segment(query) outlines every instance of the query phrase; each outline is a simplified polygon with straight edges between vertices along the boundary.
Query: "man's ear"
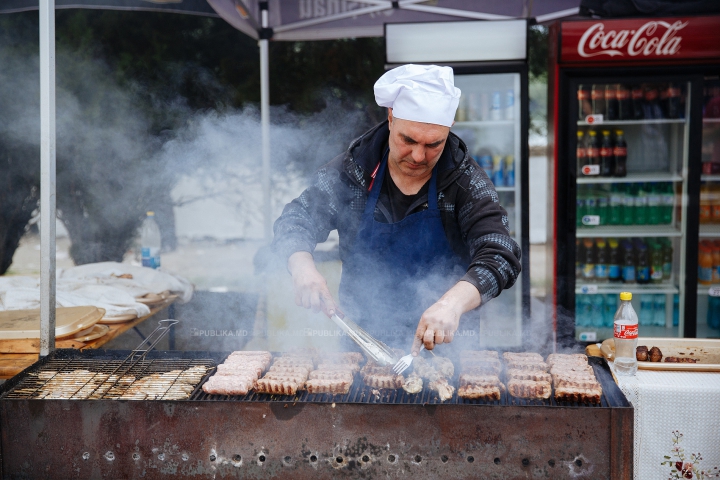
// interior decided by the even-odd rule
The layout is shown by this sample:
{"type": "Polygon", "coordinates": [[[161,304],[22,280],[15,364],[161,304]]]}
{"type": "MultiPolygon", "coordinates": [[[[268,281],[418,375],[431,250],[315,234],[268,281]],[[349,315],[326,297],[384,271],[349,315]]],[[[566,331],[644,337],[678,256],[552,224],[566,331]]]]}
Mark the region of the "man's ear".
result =
{"type": "Polygon", "coordinates": [[[388,120],[389,124],[392,124],[393,118],[392,112],[392,108],[388,108],[388,120]]]}

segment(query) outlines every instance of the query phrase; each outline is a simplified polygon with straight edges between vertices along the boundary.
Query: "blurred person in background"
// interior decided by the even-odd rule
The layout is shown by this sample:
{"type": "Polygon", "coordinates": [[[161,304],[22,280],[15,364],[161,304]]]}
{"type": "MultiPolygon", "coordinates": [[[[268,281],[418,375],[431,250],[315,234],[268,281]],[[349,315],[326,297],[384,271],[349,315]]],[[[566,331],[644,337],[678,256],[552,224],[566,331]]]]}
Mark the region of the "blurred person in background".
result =
{"type": "Polygon", "coordinates": [[[411,352],[416,355],[423,345],[430,351],[438,344],[452,342],[463,318],[463,329],[478,329],[477,316],[470,313],[514,284],[520,272],[521,249],[510,236],[507,213],[499,203],[498,194],[484,170],[472,159],[464,142],[451,131],[461,92],[454,85],[452,68],[429,65],[405,65],[386,72],[373,86],[378,105],[388,108],[388,118],[352,142],[347,150],[316,171],[310,187],[286,206],[274,226],[273,250],[285,261],[292,277],[296,304],[332,315],[341,311],[315,265],[312,254],[317,244],[325,241],[332,230],[338,229],[342,267],[339,299],[342,311],[372,335],[393,347],[405,348],[412,343],[411,352]]]}

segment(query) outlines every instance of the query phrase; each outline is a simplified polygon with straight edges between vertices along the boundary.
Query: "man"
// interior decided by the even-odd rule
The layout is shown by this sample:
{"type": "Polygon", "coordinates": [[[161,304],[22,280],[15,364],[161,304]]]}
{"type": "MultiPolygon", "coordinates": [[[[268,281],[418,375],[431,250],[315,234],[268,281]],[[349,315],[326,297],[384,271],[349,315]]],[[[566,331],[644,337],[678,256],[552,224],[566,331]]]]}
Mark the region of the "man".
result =
{"type": "Polygon", "coordinates": [[[296,304],[332,315],[338,308],[327,287],[325,280],[315,267],[312,254],[317,243],[325,241],[332,230],[338,230],[343,268],[340,289],[340,307],[349,317],[390,346],[406,347],[412,342],[411,352],[417,356],[422,345],[430,351],[435,345],[452,342],[462,315],[473,310],[513,285],[520,272],[520,248],[509,236],[507,214],[498,202],[498,195],[487,175],[469,155],[467,146],[450,131],[459,101],[461,91],[454,86],[452,69],[448,67],[405,65],[386,72],[374,86],[376,100],[380,106],[388,108],[388,119],[353,141],[348,150],[317,171],[313,184],[287,206],[275,224],[273,247],[286,261],[294,283],[296,304]]]}

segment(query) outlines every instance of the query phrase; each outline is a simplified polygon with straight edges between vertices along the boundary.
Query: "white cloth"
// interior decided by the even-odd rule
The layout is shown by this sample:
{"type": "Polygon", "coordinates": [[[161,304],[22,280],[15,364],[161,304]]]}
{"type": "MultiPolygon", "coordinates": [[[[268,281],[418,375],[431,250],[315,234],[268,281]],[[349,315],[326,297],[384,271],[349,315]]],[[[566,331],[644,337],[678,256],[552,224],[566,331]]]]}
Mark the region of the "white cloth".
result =
{"type": "MultiPolygon", "coordinates": [[[[56,287],[56,307],[66,307],[90,305],[107,310],[104,318],[111,319],[125,316],[131,314],[139,317],[150,314],[150,308],[135,299],[151,293],[158,294],[167,291],[178,295],[181,302],[185,303],[192,298],[194,287],[186,279],[148,268],[112,262],[106,262],[79,266],[58,272],[56,287]],[[132,279],[116,278],[124,274],[132,274],[132,279]]],[[[35,276],[10,276],[0,278],[0,310],[12,310],[40,308],[39,278],[35,276]]]]}
{"type": "Polygon", "coordinates": [[[462,91],[454,86],[454,77],[452,68],[432,65],[419,65],[409,64],[392,69],[380,77],[374,86],[374,90],[376,101],[379,106],[393,108],[393,117],[418,122],[447,126],[452,126],[462,91]]]}
{"type": "MultiPolygon", "coordinates": [[[[689,463],[691,455],[700,453],[703,459],[693,465],[699,470],[712,471],[713,467],[720,467],[720,373],[658,371],[638,370],[637,374],[631,377],[615,375],[620,388],[634,407],[634,478],[639,480],[671,478],[671,466],[662,465],[668,455],[673,465],[680,460],[674,450],[673,432],[678,431],[683,435],[677,445],[685,455],[685,463],[689,463]]],[[[614,372],[613,362],[609,363],[614,372]]],[[[694,472],[692,478],[698,478],[694,472]]]]}

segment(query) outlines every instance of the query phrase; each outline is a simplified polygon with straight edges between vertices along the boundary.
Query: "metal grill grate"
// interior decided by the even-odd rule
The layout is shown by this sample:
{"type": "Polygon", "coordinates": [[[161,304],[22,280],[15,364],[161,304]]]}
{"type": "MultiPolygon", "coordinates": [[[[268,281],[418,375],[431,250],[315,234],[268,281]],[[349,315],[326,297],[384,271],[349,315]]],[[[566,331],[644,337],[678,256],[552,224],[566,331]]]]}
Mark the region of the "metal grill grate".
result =
{"type": "Polygon", "coordinates": [[[157,399],[176,399],[187,398],[193,394],[215,362],[209,359],[143,359],[130,365],[124,360],[107,360],[80,358],[52,358],[27,373],[14,388],[5,394],[3,398],[16,399],[51,398],[58,399],[133,399],[140,400],[148,398],[157,399]]]}

